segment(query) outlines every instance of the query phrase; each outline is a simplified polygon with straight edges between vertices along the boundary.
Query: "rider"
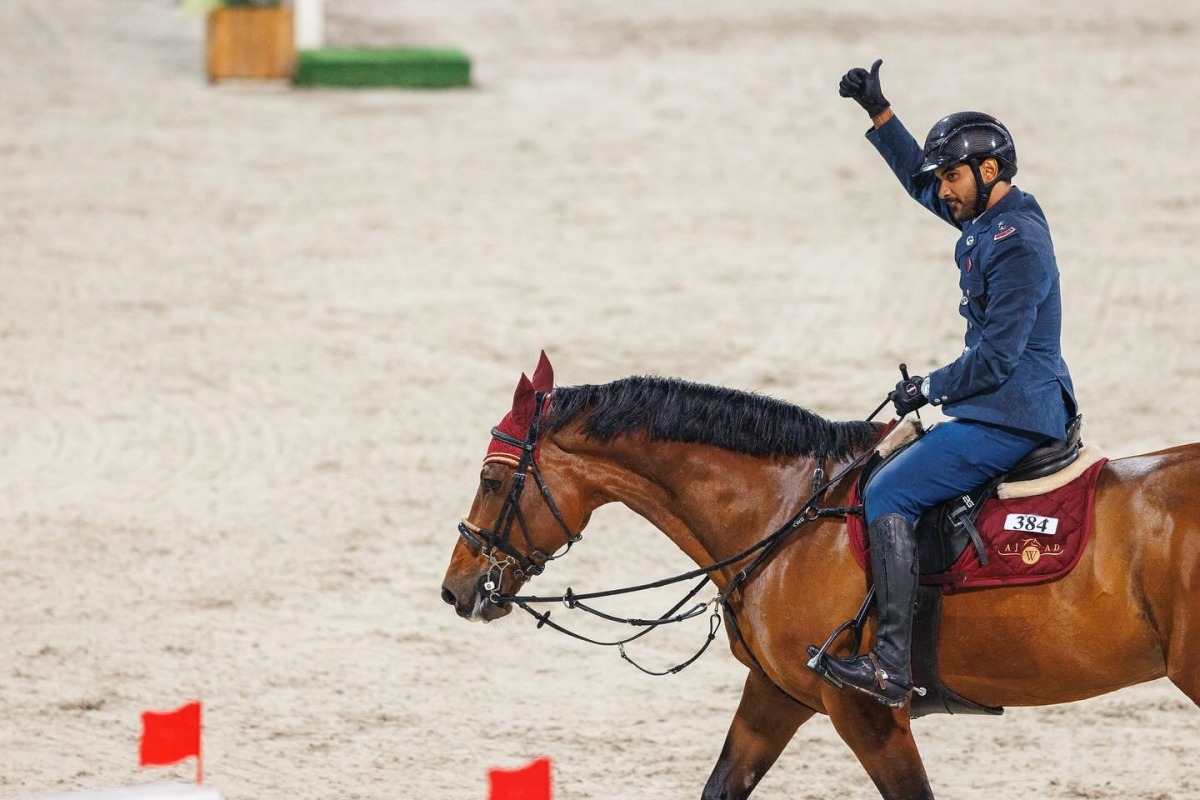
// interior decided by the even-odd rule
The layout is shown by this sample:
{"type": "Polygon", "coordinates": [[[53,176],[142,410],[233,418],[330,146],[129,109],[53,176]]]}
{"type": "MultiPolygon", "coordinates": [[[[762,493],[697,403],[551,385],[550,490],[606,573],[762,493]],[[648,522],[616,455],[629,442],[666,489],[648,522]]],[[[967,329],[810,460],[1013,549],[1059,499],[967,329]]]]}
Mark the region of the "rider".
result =
{"type": "Polygon", "coordinates": [[[840,95],[856,100],[872,118],[873,127],[866,135],[913,198],[962,232],[954,251],[962,294],[958,311],[966,320],[965,349],[956,360],[928,374],[900,381],[891,396],[900,416],[930,403],[942,406],[951,419],[936,426],[882,468],[871,481],[865,507],[879,619],[874,652],[852,659],[826,658],[826,669],[837,679],[893,707],[903,707],[911,682],[909,663],[912,619],[918,574],[913,525],[924,510],[969,491],[1013,467],[1024,456],[1046,440],[1063,439],[1076,407],[1072,382],[1060,348],[1061,312],[1059,276],[1047,221],[1033,196],[1010,184],[1017,170],[1016,152],[1009,131],[993,117],[977,112],[958,112],[936,122],[921,148],[891,109],[880,88],[880,58],[870,69],[852,68],[840,82],[840,95]]]}

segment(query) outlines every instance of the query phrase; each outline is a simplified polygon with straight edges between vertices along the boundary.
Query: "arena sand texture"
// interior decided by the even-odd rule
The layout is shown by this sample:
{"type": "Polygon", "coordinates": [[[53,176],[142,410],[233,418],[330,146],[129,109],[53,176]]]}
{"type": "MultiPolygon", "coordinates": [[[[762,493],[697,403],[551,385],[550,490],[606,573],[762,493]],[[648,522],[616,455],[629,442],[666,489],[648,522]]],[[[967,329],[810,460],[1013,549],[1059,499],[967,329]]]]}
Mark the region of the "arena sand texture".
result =
{"type": "MultiPolygon", "coordinates": [[[[1200,439],[1200,332],[1195,234],[1200,198],[1199,4],[1150,0],[947,5],[943,2],[611,2],[344,0],[327,4],[331,45],[458,46],[473,56],[476,87],[461,92],[298,91],[282,85],[208,85],[203,78],[202,22],[169,0],[3,0],[0,12],[0,592],[0,797],[180,777],[191,769],[136,770],[137,713],[200,698],[206,703],[206,775],[229,799],[484,798],[486,769],[552,755],[558,798],[698,798],[737,703],[744,673],[722,644],[678,677],[648,679],[608,652],[567,641],[519,615],[486,627],[465,624],[439,599],[440,579],[474,490],[489,428],[506,410],[516,378],[547,348],[565,385],[653,373],[765,392],[841,420],[864,416],[894,381],[899,360],[924,373],[962,348],[950,229],[909,202],[865,139],[866,115],[835,91],[842,72],[882,55],[885,94],[915,132],[952,110],[978,107],[1007,121],[1020,146],[1020,186],[1038,195],[1055,233],[1066,308],[1064,346],[1087,418],[1086,438],[1115,457],[1200,439]]],[[[1083,703],[1012,711],[1000,719],[930,717],[914,725],[935,789],[945,798],[1200,798],[1200,712],[1162,680],[1083,703]]],[[[625,509],[603,508],[583,545],[538,582],[540,590],[606,588],[690,566],[666,540],[625,509]]],[[[824,717],[803,727],[755,796],[865,800],[878,795],[824,717]]],[[[655,638],[634,653],[654,667],[673,665],[702,640],[702,625],[655,638]]],[[[617,607],[644,614],[665,606],[657,596],[617,607]]]]}

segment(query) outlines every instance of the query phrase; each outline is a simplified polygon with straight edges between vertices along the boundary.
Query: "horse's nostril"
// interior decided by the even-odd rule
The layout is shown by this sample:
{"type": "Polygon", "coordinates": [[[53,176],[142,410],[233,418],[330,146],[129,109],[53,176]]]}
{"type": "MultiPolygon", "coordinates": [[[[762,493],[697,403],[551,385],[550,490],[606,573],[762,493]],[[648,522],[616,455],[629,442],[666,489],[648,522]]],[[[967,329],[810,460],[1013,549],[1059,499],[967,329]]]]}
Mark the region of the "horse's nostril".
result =
{"type": "Polygon", "coordinates": [[[447,588],[443,588],[441,594],[443,601],[448,604],[452,605],[456,604],[456,598],[454,594],[447,588]]]}

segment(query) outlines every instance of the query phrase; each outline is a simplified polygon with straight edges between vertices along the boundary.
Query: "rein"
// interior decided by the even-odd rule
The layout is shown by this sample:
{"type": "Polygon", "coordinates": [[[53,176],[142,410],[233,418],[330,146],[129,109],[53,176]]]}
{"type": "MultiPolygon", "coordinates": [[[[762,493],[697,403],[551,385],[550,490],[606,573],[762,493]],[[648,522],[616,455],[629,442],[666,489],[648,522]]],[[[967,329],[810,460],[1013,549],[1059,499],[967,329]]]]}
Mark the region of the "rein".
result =
{"type": "MultiPolygon", "coordinates": [[[[793,531],[817,519],[861,513],[861,506],[818,508],[817,501],[832,486],[865,461],[875,449],[870,446],[833,477],[826,480],[824,453],[818,456],[810,495],[793,515],[779,528],[733,556],[657,581],[620,588],[577,594],[569,587],[562,595],[552,596],[500,594],[499,589],[504,572],[515,565],[514,578],[521,580],[541,574],[547,562],[563,557],[583,535],[571,532],[543,479],[534,457],[546,394],[538,393],[534,417],[523,442],[493,427],[491,435],[501,442],[522,449],[510,487],[492,530],[480,528],[464,520],[458,524],[459,534],[489,559],[490,565],[481,585],[492,604],[513,603],[538,620],[537,629],[546,626],[571,637],[598,646],[617,647],[622,658],[646,674],[660,676],[677,673],[699,659],[719,633],[724,609],[731,620],[731,628],[755,664],[762,667],[744,640],[729,602],[731,597],[793,531]],[[659,672],[646,669],[627,655],[625,645],[648,634],[661,625],[683,622],[704,614],[710,607],[709,631],[704,642],[693,656],[670,668],[659,672]],[[528,547],[533,547],[519,503],[529,473],[564,534],[566,550],[548,555],[534,548],[525,556],[511,544],[511,528],[516,521],[528,547]],[[653,619],[614,617],[588,605],[585,601],[640,592],[671,585],[700,577],[696,585],[670,609],[653,619]],[[610,622],[644,629],[628,637],[611,641],[595,640],[550,620],[551,609],[539,614],[531,605],[560,603],[568,609],[579,609],[610,622]],[[735,573],[724,590],[710,600],[679,611],[711,581],[711,574],[752,557],[751,564],[735,573]]],[[[865,421],[871,421],[890,400],[886,398],[865,421]]],[[[882,429],[880,441],[895,427],[896,419],[882,429]]]]}

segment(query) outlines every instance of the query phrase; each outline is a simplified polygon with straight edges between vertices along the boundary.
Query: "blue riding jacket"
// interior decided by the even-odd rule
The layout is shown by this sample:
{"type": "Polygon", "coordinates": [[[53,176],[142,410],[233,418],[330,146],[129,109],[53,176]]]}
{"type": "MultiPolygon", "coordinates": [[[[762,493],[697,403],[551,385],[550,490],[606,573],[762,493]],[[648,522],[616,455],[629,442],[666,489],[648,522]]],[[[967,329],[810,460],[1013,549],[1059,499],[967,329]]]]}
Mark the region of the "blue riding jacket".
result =
{"type": "Polygon", "coordinates": [[[1059,275],[1047,221],[1034,197],[1016,187],[976,219],[963,223],[956,221],[946,204],[938,198],[938,181],[931,177],[913,178],[923,163],[922,149],[895,115],[888,122],[866,134],[910,195],[925,207],[962,232],[954,251],[962,291],[958,313],[966,319],[965,350],[955,361],[929,373],[928,398],[954,417],[999,425],[1056,439],[1065,438],[1067,420],[1077,412],[1073,384],[1061,351],[1061,305],[1059,275]]]}

